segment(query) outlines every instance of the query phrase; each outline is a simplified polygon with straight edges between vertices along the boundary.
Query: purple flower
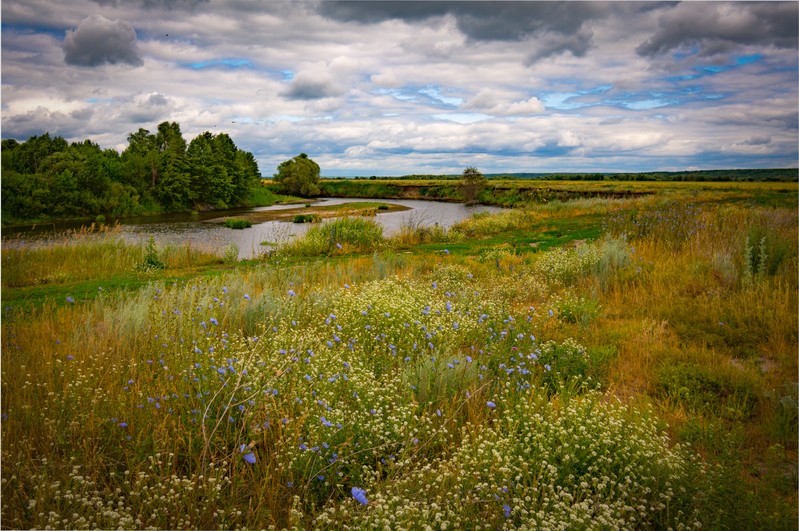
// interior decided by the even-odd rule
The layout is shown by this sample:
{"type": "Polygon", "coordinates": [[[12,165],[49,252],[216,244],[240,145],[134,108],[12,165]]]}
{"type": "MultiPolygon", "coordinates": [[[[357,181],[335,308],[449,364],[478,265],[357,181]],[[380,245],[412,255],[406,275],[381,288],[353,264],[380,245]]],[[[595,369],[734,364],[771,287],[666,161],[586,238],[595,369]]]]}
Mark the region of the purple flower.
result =
{"type": "Polygon", "coordinates": [[[332,423],[327,420],[323,415],[320,420],[321,420],[322,424],[327,427],[332,427],[333,425],[332,423]]]}
{"type": "Polygon", "coordinates": [[[496,404],[494,402],[490,401],[488,401],[487,404],[488,407],[492,409],[496,408],[496,404]]]}
{"type": "Polygon", "coordinates": [[[344,288],[349,289],[350,289],[350,285],[349,285],[345,283],[344,286],[344,288]]]}
{"type": "Polygon", "coordinates": [[[511,514],[511,508],[509,505],[505,504],[504,503],[503,508],[505,518],[510,518],[511,514]]]}
{"type": "Polygon", "coordinates": [[[246,300],[250,300],[250,296],[249,295],[245,293],[243,296],[244,299],[246,300]]]}
{"type": "Polygon", "coordinates": [[[363,505],[367,505],[368,501],[365,490],[358,487],[353,487],[351,491],[353,498],[358,502],[363,505]]]}
{"type": "Polygon", "coordinates": [[[210,318],[210,322],[215,325],[218,325],[218,321],[214,318],[212,318],[214,317],[210,318]]]}
{"type": "Polygon", "coordinates": [[[240,453],[243,453],[243,459],[250,464],[255,464],[256,460],[256,457],[254,453],[250,452],[249,452],[245,454],[244,452],[248,449],[246,445],[242,444],[240,448],[240,453]]]}
{"type": "Polygon", "coordinates": [[[292,290],[290,288],[287,293],[288,293],[288,296],[293,297],[297,294],[292,290]]]}
{"type": "Polygon", "coordinates": [[[120,422],[118,427],[125,428],[129,425],[125,422],[120,422]]]}
{"type": "Polygon", "coordinates": [[[71,296],[67,296],[66,298],[66,302],[70,303],[74,303],[75,301],[71,296]]]}
{"type": "Polygon", "coordinates": [[[342,249],[342,247],[340,243],[336,243],[336,247],[339,249],[342,249]]]}

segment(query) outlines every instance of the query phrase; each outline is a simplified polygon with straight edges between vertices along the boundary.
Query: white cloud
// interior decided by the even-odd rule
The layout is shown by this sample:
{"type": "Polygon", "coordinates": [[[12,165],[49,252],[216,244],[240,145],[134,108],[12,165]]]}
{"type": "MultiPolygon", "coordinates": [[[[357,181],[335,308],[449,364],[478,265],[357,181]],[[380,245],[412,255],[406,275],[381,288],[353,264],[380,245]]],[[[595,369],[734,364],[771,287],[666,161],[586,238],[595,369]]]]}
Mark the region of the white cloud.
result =
{"type": "Polygon", "coordinates": [[[75,141],[90,137],[105,147],[124,147],[127,134],[142,126],[152,130],[163,120],[178,121],[187,140],[206,130],[228,132],[238,145],[253,152],[266,176],[284,159],[304,150],[322,164],[323,172],[402,173],[455,170],[475,160],[484,171],[653,170],[672,164],[670,157],[698,167],[711,163],[739,167],[741,159],[768,166],[796,161],[799,123],[796,45],[785,47],[792,26],[781,27],[772,37],[751,37],[733,31],[743,19],[771,25],[783,6],[620,3],[532,7],[523,3],[483,12],[478,5],[451,3],[436,6],[399,3],[375,7],[380,12],[327,16],[333,4],[249,1],[236,3],[87,0],[5,0],[2,4],[3,136],[21,139],[48,131],[75,141]],[[702,26],[691,25],[689,35],[675,30],[677,21],[689,19],[694,10],[701,21],[708,10],[727,18],[709,28],[703,46],[725,41],[706,62],[699,53],[686,55],[683,43],[702,34],[702,26]],[[87,43],[116,42],[116,51],[93,54],[87,43]],[[65,47],[75,52],[72,61],[92,68],[64,65],[65,47]],[[510,17],[516,20],[506,36],[497,31],[510,17]],[[522,23],[535,13],[533,25],[522,23]]]}

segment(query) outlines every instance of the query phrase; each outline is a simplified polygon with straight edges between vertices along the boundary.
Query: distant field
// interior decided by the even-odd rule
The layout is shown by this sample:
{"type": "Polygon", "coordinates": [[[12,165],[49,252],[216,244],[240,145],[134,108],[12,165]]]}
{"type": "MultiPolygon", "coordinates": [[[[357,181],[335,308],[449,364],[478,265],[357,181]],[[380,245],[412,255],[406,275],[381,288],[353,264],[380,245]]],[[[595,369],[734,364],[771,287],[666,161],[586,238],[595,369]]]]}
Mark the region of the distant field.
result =
{"type": "MultiPolygon", "coordinates": [[[[773,201],[786,206],[794,205],[799,194],[799,185],[795,182],[693,182],[671,181],[664,182],[646,181],[560,181],[523,179],[511,180],[489,180],[486,190],[478,197],[481,203],[502,206],[519,206],[525,204],[538,204],[556,200],[566,200],[589,197],[620,198],[651,194],[656,194],[662,197],[683,197],[687,193],[695,200],[752,201],[761,204],[765,201],[773,201]]],[[[412,180],[379,180],[323,179],[320,185],[323,196],[345,197],[426,199],[446,201],[463,201],[463,195],[456,181],[428,179],[412,180]]]]}

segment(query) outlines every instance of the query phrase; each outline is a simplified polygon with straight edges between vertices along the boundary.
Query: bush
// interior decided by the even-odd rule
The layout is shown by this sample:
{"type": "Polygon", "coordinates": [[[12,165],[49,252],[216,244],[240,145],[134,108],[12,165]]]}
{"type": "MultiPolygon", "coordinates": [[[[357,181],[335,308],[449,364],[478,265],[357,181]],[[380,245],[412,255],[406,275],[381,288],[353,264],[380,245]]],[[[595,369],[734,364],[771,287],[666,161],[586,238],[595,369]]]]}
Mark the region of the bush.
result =
{"type": "Polygon", "coordinates": [[[247,220],[238,218],[230,218],[224,221],[225,226],[232,229],[243,229],[248,228],[252,226],[251,222],[247,220]]]}
{"type": "Polygon", "coordinates": [[[155,247],[154,237],[151,236],[148,241],[143,262],[139,265],[139,269],[144,271],[161,270],[166,268],[166,264],[161,260],[155,247]]]}
{"type": "Polygon", "coordinates": [[[314,214],[297,214],[292,219],[293,223],[314,223],[319,221],[322,219],[318,215],[314,214]]]}

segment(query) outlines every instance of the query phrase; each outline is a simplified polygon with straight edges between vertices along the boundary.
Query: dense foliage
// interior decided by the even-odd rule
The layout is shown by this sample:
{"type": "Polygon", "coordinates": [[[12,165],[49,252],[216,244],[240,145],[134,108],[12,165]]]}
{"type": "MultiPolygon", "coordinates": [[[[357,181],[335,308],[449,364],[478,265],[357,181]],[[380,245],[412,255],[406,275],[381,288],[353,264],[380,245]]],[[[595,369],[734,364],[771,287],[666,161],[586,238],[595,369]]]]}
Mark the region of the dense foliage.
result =
{"type": "Polygon", "coordinates": [[[278,165],[278,171],[274,176],[274,181],[281,184],[281,192],[290,195],[298,195],[304,197],[309,197],[318,195],[320,191],[319,185],[320,173],[320,168],[318,164],[308,157],[306,153],[301,154],[278,165]]]}
{"type": "Polygon", "coordinates": [[[228,134],[201,133],[187,145],[177,122],[162,122],[154,134],[142,128],[128,136],[129,146],[120,154],[112,149],[103,150],[90,140],[70,144],[60,137],[52,137],[48,134],[32,137],[23,143],[9,138],[2,141],[2,212],[4,222],[50,218],[72,218],[92,216],[117,216],[208,208],[223,208],[241,204],[259,182],[260,174],[253,154],[238,149],[228,134]]]}

